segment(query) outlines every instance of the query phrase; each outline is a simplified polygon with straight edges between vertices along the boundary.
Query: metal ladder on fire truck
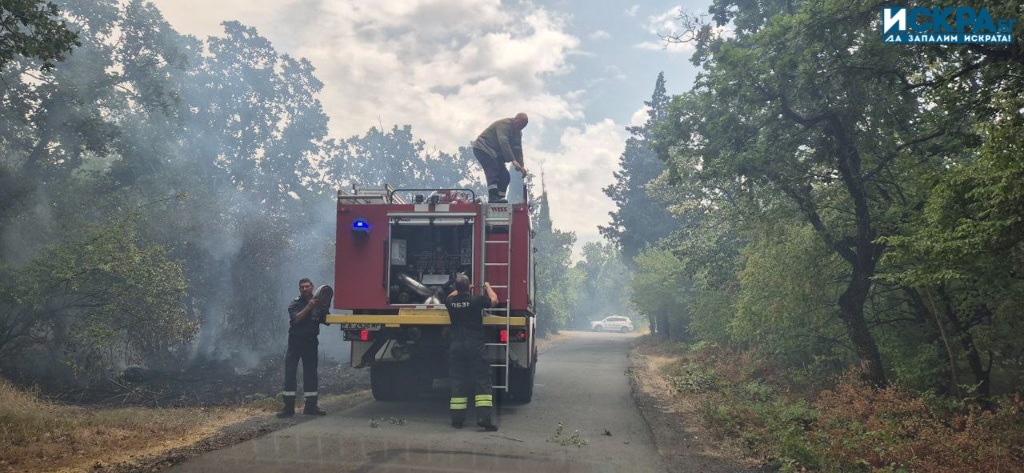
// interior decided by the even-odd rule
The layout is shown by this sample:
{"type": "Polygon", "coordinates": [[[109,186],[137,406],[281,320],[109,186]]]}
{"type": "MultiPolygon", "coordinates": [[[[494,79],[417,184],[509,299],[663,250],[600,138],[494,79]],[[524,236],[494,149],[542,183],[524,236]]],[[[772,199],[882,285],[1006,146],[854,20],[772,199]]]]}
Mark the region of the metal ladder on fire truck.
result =
{"type": "Polygon", "coordinates": [[[511,336],[510,324],[511,308],[511,243],[512,233],[511,229],[512,207],[508,204],[484,204],[484,231],[482,237],[483,242],[482,249],[481,282],[487,278],[489,268],[493,268],[499,271],[504,270],[505,276],[504,285],[490,285],[493,290],[504,289],[505,295],[505,307],[492,308],[484,310],[484,315],[504,317],[504,335],[496,342],[484,343],[490,347],[496,347],[499,352],[499,362],[490,364],[492,370],[496,368],[499,372],[499,381],[492,385],[492,389],[500,389],[507,392],[509,388],[510,349],[509,345],[511,336]],[[487,256],[493,250],[504,253],[504,262],[488,262],[487,256]],[[504,235],[504,240],[495,237],[504,235]]]}

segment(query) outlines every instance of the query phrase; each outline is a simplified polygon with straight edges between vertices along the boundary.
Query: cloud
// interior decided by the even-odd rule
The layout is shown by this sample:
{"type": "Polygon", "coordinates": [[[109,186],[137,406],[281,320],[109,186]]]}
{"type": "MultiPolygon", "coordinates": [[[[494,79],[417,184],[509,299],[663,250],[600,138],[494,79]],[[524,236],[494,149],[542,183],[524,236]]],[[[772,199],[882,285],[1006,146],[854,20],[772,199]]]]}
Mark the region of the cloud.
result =
{"type": "MultiPolygon", "coordinates": [[[[523,111],[530,115],[530,124],[524,134],[526,164],[533,173],[544,171],[556,228],[576,232],[581,242],[600,240],[596,225],[606,225],[615,204],[600,191],[611,182],[627,136],[623,126],[608,119],[595,123],[583,123],[586,91],[577,87],[558,93],[549,84],[572,71],[572,57],[583,54],[580,39],[569,33],[568,17],[530,3],[509,7],[499,0],[411,0],[400,2],[368,2],[353,0],[294,0],[290,2],[223,0],[214,5],[205,0],[154,0],[176,27],[204,36],[220,34],[219,22],[231,19],[256,27],[280,52],[309,59],[325,87],[319,96],[330,120],[331,135],[341,138],[362,134],[373,126],[411,125],[415,136],[439,151],[454,152],[458,146],[465,146],[493,120],[523,111]]],[[[622,78],[622,70],[610,65],[607,71],[612,78],[622,78]]],[[[640,6],[634,6],[626,13],[635,16],[640,6]]]]}
{"type": "Polygon", "coordinates": [[[411,124],[416,136],[444,150],[454,151],[454,147],[466,144],[493,119],[524,111],[533,118],[562,119],[582,117],[582,105],[547,90],[548,79],[571,72],[568,56],[578,48],[580,40],[568,33],[564,18],[541,8],[520,9],[508,14],[500,9],[500,2],[478,2],[471,0],[359,3],[357,7],[342,3],[313,27],[332,32],[328,43],[299,49],[296,54],[309,58],[320,70],[326,84],[321,99],[332,117],[331,128],[335,135],[349,136],[362,133],[380,121],[386,124],[411,124]]]}
{"type": "Polygon", "coordinates": [[[590,38],[594,40],[601,40],[611,38],[611,34],[606,31],[602,30],[597,30],[590,34],[590,38]]]}
{"type": "Polygon", "coordinates": [[[649,106],[645,105],[637,110],[632,114],[630,121],[630,126],[641,126],[645,124],[650,118],[649,114],[651,109],[649,106]]]}
{"type": "Polygon", "coordinates": [[[596,225],[607,225],[610,221],[609,212],[615,209],[613,201],[603,193],[602,189],[614,181],[613,171],[618,168],[618,161],[623,151],[627,133],[623,126],[609,119],[579,127],[569,127],[564,129],[560,137],[558,146],[552,151],[538,151],[535,156],[528,156],[528,168],[535,173],[543,171],[546,189],[548,193],[552,218],[556,228],[575,231],[581,242],[601,240],[596,225]]]}
{"type": "Polygon", "coordinates": [[[634,17],[637,15],[640,6],[638,4],[632,6],[626,10],[625,11],[626,15],[630,17],[634,17]]]}
{"type": "Polygon", "coordinates": [[[331,135],[341,138],[363,134],[371,127],[411,124],[416,137],[449,153],[472,140],[478,132],[493,120],[525,110],[532,118],[581,119],[583,105],[570,96],[551,92],[547,86],[550,79],[571,72],[570,56],[579,52],[580,40],[568,32],[567,18],[539,6],[503,7],[501,0],[410,0],[399,2],[296,0],[287,3],[223,0],[211,8],[202,0],[156,0],[173,24],[189,22],[186,31],[200,31],[203,36],[220,33],[219,21],[235,19],[252,26],[273,42],[278,51],[310,59],[324,85],[320,98],[330,118],[331,135]],[[202,19],[192,13],[203,9],[202,19]]]}
{"type": "Polygon", "coordinates": [[[677,6],[659,14],[648,16],[646,28],[649,33],[659,34],[670,33],[674,32],[679,25],[677,20],[682,13],[682,8],[677,6]]]}
{"type": "Polygon", "coordinates": [[[626,81],[627,77],[623,70],[619,67],[614,65],[609,65],[604,68],[606,78],[611,80],[622,81],[626,81]]]}
{"type": "Polygon", "coordinates": [[[686,42],[671,42],[660,39],[656,41],[647,41],[635,44],[632,48],[653,51],[662,51],[673,54],[688,53],[692,53],[695,49],[692,43],[686,42]]]}

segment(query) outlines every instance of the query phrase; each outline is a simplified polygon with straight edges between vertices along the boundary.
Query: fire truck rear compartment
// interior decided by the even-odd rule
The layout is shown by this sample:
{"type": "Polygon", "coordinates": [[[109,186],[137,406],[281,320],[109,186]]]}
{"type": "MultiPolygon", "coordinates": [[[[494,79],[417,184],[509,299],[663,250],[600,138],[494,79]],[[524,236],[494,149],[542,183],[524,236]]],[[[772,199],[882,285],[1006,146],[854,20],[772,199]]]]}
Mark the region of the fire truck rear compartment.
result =
{"type": "Polygon", "coordinates": [[[473,248],[474,230],[471,220],[450,220],[442,223],[435,219],[401,220],[396,219],[391,223],[388,305],[412,305],[430,303],[440,303],[442,286],[456,273],[464,273],[473,280],[473,248]]]}

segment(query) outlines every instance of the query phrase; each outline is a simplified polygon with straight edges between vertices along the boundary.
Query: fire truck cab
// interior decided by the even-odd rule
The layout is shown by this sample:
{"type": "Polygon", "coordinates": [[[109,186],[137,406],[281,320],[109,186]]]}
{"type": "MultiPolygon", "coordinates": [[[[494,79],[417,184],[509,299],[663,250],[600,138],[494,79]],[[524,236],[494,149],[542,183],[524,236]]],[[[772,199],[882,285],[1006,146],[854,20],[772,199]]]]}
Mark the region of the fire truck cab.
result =
{"type": "Polygon", "coordinates": [[[494,377],[493,387],[506,399],[524,403],[531,401],[537,357],[535,337],[533,240],[527,203],[487,204],[468,189],[385,189],[356,189],[338,192],[334,312],[327,317],[327,323],[340,326],[351,345],[351,366],[369,369],[374,398],[383,401],[410,399],[431,388],[435,379],[448,378],[448,345],[447,334],[450,323],[441,288],[458,273],[465,273],[475,285],[474,293],[481,293],[483,281],[487,281],[498,296],[499,304],[483,313],[487,339],[487,355],[494,377]]]}

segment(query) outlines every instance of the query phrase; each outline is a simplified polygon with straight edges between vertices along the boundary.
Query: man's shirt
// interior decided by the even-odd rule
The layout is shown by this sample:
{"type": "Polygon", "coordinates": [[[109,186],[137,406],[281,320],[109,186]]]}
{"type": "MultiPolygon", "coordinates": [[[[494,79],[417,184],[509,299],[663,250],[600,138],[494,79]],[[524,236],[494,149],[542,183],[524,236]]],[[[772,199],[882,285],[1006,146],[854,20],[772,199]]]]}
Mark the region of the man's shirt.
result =
{"type": "Polygon", "coordinates": [[[460,293],[447,299],[445,303],[448,310],[451,322],[451,329],[450,336],[453,341],[483,341],[484,337],[483,324],[483,309],[492,307],[490,297],[480,295],[476,296],[460,293]]]}
{"type": "Polygon", "coordinates": [[[522,138],[522,130],[516,130],[512,124],[513,118],[506,118],[495,121],[482,132],[472,143],[472,147],[484,151],[502,162],[510,162],[514,160],[523,163],[522,138]]]}
{"type": "Polygon", "coordinates": [[[290,304],[288,308],[289,318],[289,335],[306,336],[316,338],[319,334],[319,324],[313,320],[312,313],[314,309],[310,311],[300,323],[296,324],[292,324],[299,312],[303,310],[308,303],[309,299],[300,297],[294,299],[290,304]]]}

